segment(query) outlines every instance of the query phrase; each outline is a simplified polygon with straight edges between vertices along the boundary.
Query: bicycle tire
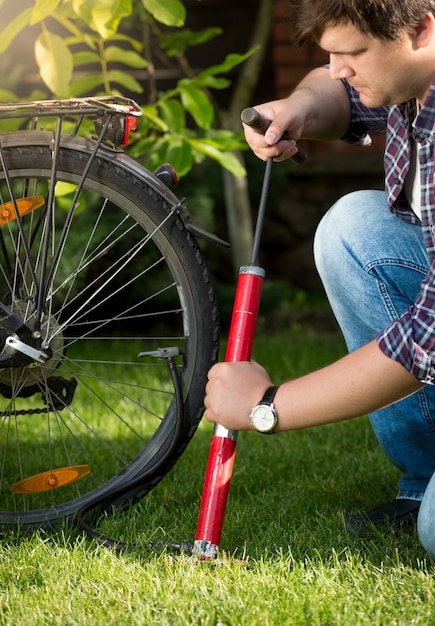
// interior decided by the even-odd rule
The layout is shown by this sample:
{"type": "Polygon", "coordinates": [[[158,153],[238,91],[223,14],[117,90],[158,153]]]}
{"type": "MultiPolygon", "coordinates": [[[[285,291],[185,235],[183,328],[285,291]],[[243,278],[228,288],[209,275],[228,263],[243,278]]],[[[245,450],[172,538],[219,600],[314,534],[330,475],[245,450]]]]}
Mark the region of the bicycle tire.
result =
{"type": "Polygon", "coordinates": [[[0,440],[4,458],[0,459],[0,527],[53,527],[61,520],[72,521],[78,510],[104,500],[124,509],[140,499],[164,477],[184,451],[201,419],[207,371],[218,356],[218,312],[211,280],[201,250],[174,209],[180,201],[159,179],[123,153],[102,145],[89,168],[80,197],[68,205],[95,147],[92,139],[62,135],[53,169],[53,133],[42,131],[1,133],[0,211],[10,212],[15,202],[19,215],[0,224],[0,300],[24,323],[27,334],[17,330],[18,343],[9,343],[6,320],[0,328],[0,357],[13,359],[14,366],[0,368],[0,440]],[[178,362],[183,398],[183,426],[177,440],[173,441],[177,409],[170,375],[163,359],[137,356],[138,352],[153,352],[170,347],[180,351],[182,363],[178,362]],[[46,354],[44,364],[29,360],[29,345],[46,354]],[[43,293],[43,313],[37,327],[34,307],[43,293]],[[32,207],[26,215],[22,198],[43,198],[32,207]],[[86,474],[68,482],[64,469],[80,473],[80,466],[86,474]],[[54,200],[50,203],[50,188],[54,189],[54,200]],[[44,262],[44,245],[50,243],[44,262]]]}

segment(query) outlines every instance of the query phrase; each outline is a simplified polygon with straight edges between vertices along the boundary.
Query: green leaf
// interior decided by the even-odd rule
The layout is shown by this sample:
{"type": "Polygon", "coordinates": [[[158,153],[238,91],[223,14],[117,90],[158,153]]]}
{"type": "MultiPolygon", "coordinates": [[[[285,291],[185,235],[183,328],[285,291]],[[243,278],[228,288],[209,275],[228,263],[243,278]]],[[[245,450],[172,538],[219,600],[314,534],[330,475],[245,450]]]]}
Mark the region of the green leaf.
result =
{"type": "Polygon", "coordinates": [[[222,33],[222,29],[217,27],[211,27],[195,33],[188,29],[184,29],[180,31],[168,33],[164,33],[159,36],[159,40],[162,48],[170,58],[185,51],[190,46],[198,45],[206,42],[222,33]]]}
{"type": "MultiPolygon", "coordinates": [[[[56,206],[66,212],[70,209],[72,200],[77,187],[73,184],[60,181],[57,181],[55,189],[56,206]]],[[[83,212],[86,208],[86,202],[78,202],[75,208],[75,214],[76,216],[83,212]]]]}
{"type": "Polygon", "coordinates": [[[108,73],[108,78],[110,83],[116,83],[120,85],[128,91],[136,93],[141,93],[144,91],[138,81],[130,75],[124,71],[118,70],[110,70],[108,73]]]}
{"type": "Polygon", "coordinates": [[[145,9],[158,21],[168,26],[179,27],[184,24],[186,17],[186,11],[184,6],[180,0],[142,0],[142,3],[145,9]]]}
{"type": "Polygon", "coordinates": [[[56,188],[55,193],[56,197],[64,196],[68,195],[72,196],[75,191],[77,187],[73,184],[59,181],[56,184],[56,188]]]}
{"type": "Polygon", "coordinates": [[[28,26],[30,21],[32,11],[31,7],[21,12],[19,15],[6,25],[2,27],[0,42],[0,53],[4,52],[21,31],[28,26]]]}
{"type": "Polygon", "coordinates": [[[225,151],[220,150],[215,146],[204,140],[198,139],[189,139],[190,144],[194,149],[218,162],[223,167],[231,172],[236,176],[243,176],[247,173],[245,169],[241,164],[233,152],[225,151]]]}
{"type": "Polygon", "coordinates": [[[175,170],[178,178],[180,178],[188,173],[192,167],[193,163],[192,146],[185,140],[178,138],[173,141],[169,140],[168,149],[165,156],[165,162],[169,162],[175,170]]]}
{"type": "Polygon", "coordinates": [[[198,86],[220,90],[228,88],[231,84],[231,80],[225,78],[212,76],[206,76],[201,79],[195,81],[198,86]]]}
{"type": "Polygon", "coordinates": [[[228,72],[238,65],[242,63],[255,53],[258,49],[258,47],[254,47],[244,54],[240,54],[232,53],[228,54],[222,63],[208,68],[204,70],[196,77],[199,82],[203,78],[211,75],[227,73],[228,72]]]}
{"type": "Polygon", "coordinates": [[[133,49],[138,53],[142,53],[143,49],[143,44],[139,41],[130,36],[122,35],[124,34],[117,32],[119,33],[114,34],[114,35],[111,39],[112,42],[116,41],[120,42],[124,42],[128,43],[131,47],[133,49]]]}
{"type": "Polygon", "coordinates": [[[147,67],[148,63],[146,59],[141,55],[131,50],[127,50],[114,45],[106,47],[106,61],[114,63],[121,63],[129,67],[137,69],[147,67]]]}
{"type": "Polygon", "coordinates": [[[162,119],[167,126],[170,133],[181,133],[185,130],[186,122],[185,112],[179,101],[174,99],[171,99],[166,101],[162,101],[159,105],[160,114],[162,119]]]}
{"type": "Polygon", "coordinates": [[[52,15],[60,4],[61,0],[36,0],[35,4],[32,10],[32,16],[31,14],[30,24],[33,25],[42,21],[47,17],[52,15]]]}
{"type": "Polygon", "coordinates": [[[35,43],[35,57],[42,79],[56,97],[65,97],[69,95],[69,84],[71,81],[73,69],[73,61],[71,52],[61,37],[48,31],[44,31],[37,39],[35,43]]]}
{"type": "Polygon", "coordinates": [[[214,118],[214,110],[213,106],[205,93],[191,82],[183,79],[184,80],[179,81],[180,94],[183,105],[189,112],[199,127],[205,129],[209,129],[214,118]]]}
{"type": "Polygon", "coordinates": [[[207,134],[205,140],[212,145],[218,147],[221,151],[226,150],[247,150],[249,147],[245,140],[243,131],[236,133],[232,131],[223,129],[211,129],[207,134]]]}
{"type": "Polygon", "coordinates": [[[78,16],[104,39],[107,39],[116,33],[120,22],[122,18],[132,13],[132,0],[94,0],[91,2],[88,0],[73,0],[73,6],[74,10],[78,16]]]}
{"type": "Polygon", "coordinates": [[[139,129],[141,125],[141,119],[146,118],[144,119],[148,120],[162,132],[167,132],[169,129],[167,125],[159,115],[159,113],[156,107],[152,105],[142,106],[143,118],[139,118],[139,129]]]}
{"type": "Polygon", "coordinates": [[[100,57],[97,53],[90,51],[84,50],[74,53],[73,52],[73,57],[74,67],[79,67],[85,65],[96,64],[100,64],[100,57]]]}
{"type": "Polygon", "coordinates": [[[0,128],[1,132],[18,130],[22,125],[22,119],[12,118],[8,119],[4,119],[0,120],[0,128]]]}
{"type": "Polygon", "coordinates": [[[96,90],[100,90],[100,88],[104,86],[104,81],[101,73],[87,73],[75,79],[71,82],[70,87],[70,92],[71,96],[78,97],[88,94],[96,90]]]}
{"type": "Polygon", "coordinates": [[[93,19],[96,29],[105,40],[117,32],[120,22],[122,18],[131,14],[132,12],[132,0],[99,0],[92,11],[93,19]]]}
{"type": "Polygon", "coordinates": [[[0,101],[3,103],[13,102],[17,102],[18,101],[18,97],[10,91],[0,88],[0,101]]]}
{"type": "Polygon", "coordinates": [[[155,140],[150,146],[149,152],[146,156],[146,167],[153,172],[156,168],[167,160],[166,155],[168,146],[167,141],[167,137],[155,140]]]}
{"type": "MultiPolygon", "coordinates": [[[[95,47],[91,37],[76,25],[72,19],[70,19],[59,11],[54,15],[52,16],[65,30],[71,33],[78,40],[74,43],[85,41],[90,47],[95,47]]],[[[76,17],[73,15],[73,19],[76,17]]]]}

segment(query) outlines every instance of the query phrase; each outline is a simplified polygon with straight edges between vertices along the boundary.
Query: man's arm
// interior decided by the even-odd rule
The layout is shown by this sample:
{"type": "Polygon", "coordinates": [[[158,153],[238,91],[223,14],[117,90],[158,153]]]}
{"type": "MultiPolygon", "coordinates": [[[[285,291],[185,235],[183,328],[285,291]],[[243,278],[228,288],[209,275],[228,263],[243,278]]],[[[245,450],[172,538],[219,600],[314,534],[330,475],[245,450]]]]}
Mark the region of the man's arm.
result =
{"type": "Polygon", "coordinates": [[[351,106],[348,92],[341,81],[331,79],[327,68],[317,68],[309,73],[301,82],[288,98],[267,103],[254,107],[271,122],[267,132],[264,136],[245,125],[245,133],[246,139],[251,148],[258,157],[264,160],[271,156],[280,161],[290,158],[296,151],[294,141],[279,141],[286,130],[290,137],[296,141],[301,138],[326,140],[339,139],[344,135],[351,122],[351,106]]]}
{"type": "MultiPolygon", "coordinates": [[[[386,356],[379,348],[375,340],[334,363],[314,372],[282,384],[275,397],[275,405],[279,418],[278,431],[285,431],[340,421],[366,414],[389,405],[413,393],[423,387],[422,383],[409,373],[402,365],[386,356]]],[[[272,384],[265,370],[256,363],[240,362],[236,363],[219,363],[210,370],[205,399],[206,417],[209,421],[218,423],[230,430],[252,430],[248,416],[252,408],[262,397],[266,389],[272,384]]]]}

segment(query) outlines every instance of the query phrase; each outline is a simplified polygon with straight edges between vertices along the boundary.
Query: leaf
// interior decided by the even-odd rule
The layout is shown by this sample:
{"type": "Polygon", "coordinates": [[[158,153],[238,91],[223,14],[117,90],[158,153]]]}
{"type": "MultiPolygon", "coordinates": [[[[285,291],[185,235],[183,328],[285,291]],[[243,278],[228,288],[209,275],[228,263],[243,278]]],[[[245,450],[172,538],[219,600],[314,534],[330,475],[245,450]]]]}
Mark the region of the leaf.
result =
{"type": "Polygon", "coordinates": [[[73,21],[59,11],[54,15],[52,16],[65,30],[70,32],[77,40],[79,42],[85,41],[90,47],[95,47],[90,36],[82,31],[73,21]]]}
{"type": "Polygon", "coordinates": [[[10,91],[0,88],[0,102],[5,103],[18,101],[18,97],[10,91]]]}
{"type": "Polygon", "coordinates": [[[22,125],[22,119],[12,118],[8,119],[4,119],[0,120],[0,128],[1,132],[18,130],[22,125]]]}
{"type": "Polygon", "coordinates": [[[249,147],[245,139],[243,131],[236,133],[232,131],[223,129],[211,129],[207,134],[205,139],[210,145],[214,145],[222,151],[225,150],[248,150],[249,147]]]}
{"type": "MultiPolygon", "coordinates": [[[[160,116],[156,107],[152,105],[147,105],[142,107],[143,114],[143,118],[145,118],[148,120],[162,132],[168,132],[169,128],[160,116]]],[[[139,120],[139,128],[141,125],[141,117],[139,120]]]]}
{"type": "Polygon", "coordinates": [[[220,150],[215,146],[204,140],[198,139],[190,139],[188,140],[194,149],[220,163],[223,167],[231,172],[236,176],[243,176],[246,174],[246,170],[241,164],[233,152],[225,151],[220,150]]]}
{"type": "Polygon", "coordinates": [[[32,13],[30,21],[30,25],[36,24],[42,21],[47,17],[51,16],[55,11],[60,4],[61,0],[36,0],[35,4],[32,10],[32,13]]]}
{"type": "Polygon", "coordinates": [[[231,84],[231,80],[225,78],[212,76],[207,76],[196,82],[203,87],[205,87],[220,90],[228,88],[231,84]]]}
{"type": "Polygon", "coordinates": [[[62,38],[48,31],[44,31],[37,39],[35,43],[35,57],[42,79],[56,97],[66,97],[69,93],[69,84],[72,78],[73,66],[72,54],[62,38]]]}
{"type": "Polygon", "coordinates": [[[179,27],[184,24],[186,17],[186,11],[184,6],[180,0],[142,0],[142,3],[145,9],[158,21],[168,26],[179,27]]]}
{"type": "Polygon", "coordinates": [[[100,64],[100,57],[97,53],[90,51],[84,50],[73,54],[74,67],[79,67],[85,65],[96,64],[100,64]]]}
{"type": "Polygon", "coordinates": [[[212,66],[202,71],[197,77],[197,81],[200,82],[203,77],[207,77],[211,75],[220,74],[226,73],[249,58],[253,54],[257,51],[258,47],[254,47],[244,54],[240,54],[232,53],[228,54],[222,63],[217,65],[212,66]]]}
{"type": "Polygon", "coordinates": [[[8,48],[11,43],[22,30],[28,26],[31,17],[32,9],[30,8],[23,11],[15,18],[5,26],[2,25],[2,29],[0,43],[0,53],[4,52],[8,48]]]}
{"type": "Polygon", "coordinates": [[[214,108],[207,96],[204,92],[191,82],[183,79],[179,83],[181,99],[184,106],[189,112],[199,127],[205,129],[209,129],[214,117],[214,108]]]}
{"type": "Polygon", "coordinates": [[[93,18],[93,22],[96,26],[96,29],[105,40],[117,32],[121,19],[126,16],[131,15],[132,11],[132,0],[106,0],[103,2],[100,0],[96,4],[92,12],[93,18]]]}
{"type": "Polygon", "coordinates": [[[106,61],[114,63],[121,63],[129,67],[137,69],[147,67],[148,63],[146,59],[141,55],[131,50],[127,50],[114,45],[106,47],[106,61]]]}
{"type": "Polygon", "coordinates": [[[161,139],[154,140],[146,157],[146,161],[145,165],[149,170],[153,171],[160,165],[166,161],[167,147],[167,138],[159,138],[161,139]]]}
{"type": "Polygon", "coordinates": [[[116,33],[111,39],[111,41],[127,42],[136,52],[141,53],[143,49],[143,44],[139,41],[130,36],[123,35],[122,33],[116,33]]]}
{"type": "Polygon", "coordinates": [[[165,158],[165,161],[170,163],[175,170],[178,178],[180,178],[188,173],[192,167],[193,163],[192,146],[186,141],[177,137],[174,141],[169,140],[168,147],[165,158]]]}
{"type": "Polygon", "coordinates": [[[180,31],[160,34],[159,39],[162,48],[170,58],[185,51],[190,46],[198,45],[206,42],[222,33],[222,29],[217,27],[211,27],[201,31],[193,32],[187,28],[180,31]]]}
{"type": "Polygon", "coordinates": [[[180,133],[185,130],[186,122],[185,112],[179,101],[174,99],[171,99],[166,101],[162,101],[159,105],[160,114],[162,119],[168,127],[169,132],[174,133],[180,133]]]}
{"type": "Polygon", "coordinates": [[[143,89],[138,81],[130,75],[124,71],[118,70],[110,70],[108,73],[108,78],[110,83],[117,83],[122,86],[128,91],[136,93],[142,93],[143,89]]]}
{"type": "Polygon", "coordinates": [[[107,39],[116,33],[120,22],[122,18],[132,13],[132,0],[91,0],[73,0],[73,6],[74,10],[78,16],[104,39],[107,39]]]}
{"type": "Polygon", "coordinates": [[[77,188],[77,186],[71,183],[62,182],[57,180],[55,193],[56,197],[64,196],[69,195],[73,195],[75,191],[77,188]]]}
{"type": "Polygon", "coordinates": [[[99,89],[104,86],[104,82],[103,77],[101,73],[86,73],[73,80],[70,85],[70,92],[71,96],[78,97],[91,93],[94,91],[99,89]]]}

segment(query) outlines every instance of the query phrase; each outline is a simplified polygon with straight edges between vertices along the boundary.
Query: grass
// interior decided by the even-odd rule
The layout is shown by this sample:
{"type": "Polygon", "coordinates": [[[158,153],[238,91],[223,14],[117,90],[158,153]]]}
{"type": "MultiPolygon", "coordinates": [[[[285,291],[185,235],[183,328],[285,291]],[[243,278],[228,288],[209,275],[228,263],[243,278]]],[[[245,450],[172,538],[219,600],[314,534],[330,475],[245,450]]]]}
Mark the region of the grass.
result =
{"type": "MultiPolygon", "coordinates": [[[[385,528],[364,536],[350,537],[342,524],[347,513],[367,509],[395,497],[398,473],[383,457],[366,417],[350,422],[268,438],[245,432],[239,435],[235,465],[218,559],[202,563],[188,555],[147,549],[146,544],[155,541],[193,541],[212,429],[204,422],[181,459],[169,475],[137,505],[100,522],[99,531],[132,544],[119,553],[97,544],[76,529],[61,528],[50,534],[39,531],[25,536],[15,532],[2,537],[0,544],[0,625],[152,625],[275,626],[287,625],[329,626],[435,624],[435,588],[434,567],[420,545],[414,528],[398,532],[385,528]]],[[[342,341],[337,332],[318,333],[292,321],[289,330],[275,335],[262,332],[254,344],[254,357],[266,365],[275,381],[297,375],[323,365],[345,353],[342,341]]]]}

